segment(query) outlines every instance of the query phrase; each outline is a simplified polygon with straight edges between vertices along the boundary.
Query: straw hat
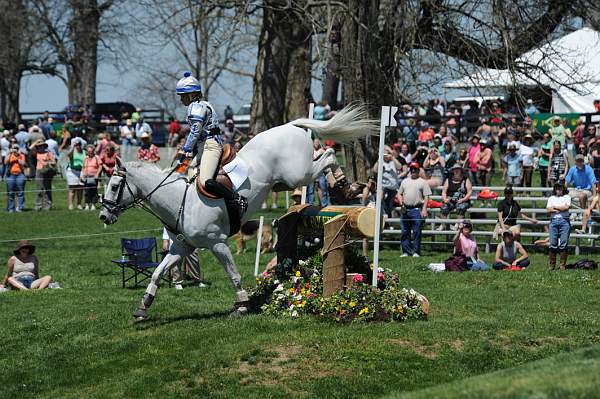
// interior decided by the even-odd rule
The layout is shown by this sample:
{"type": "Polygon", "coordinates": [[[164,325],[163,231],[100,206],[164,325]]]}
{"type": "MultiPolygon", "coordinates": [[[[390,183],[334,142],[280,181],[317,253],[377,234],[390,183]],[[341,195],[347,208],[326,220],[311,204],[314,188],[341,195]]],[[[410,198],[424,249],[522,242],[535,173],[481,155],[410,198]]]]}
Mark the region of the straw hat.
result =
{"type": "Polygon", "coordinates": [[[41,147],[48,148],[48,145],[44,140],[40,139],[39,139],[34,142],[34,147],[39,148],[37,147],[41,147]]]}
{"type": "Polygon", "coordinates": [[[148,132],[144,132],[140,135],[140,139],[151,138],[151,136],[148,132]]]}
{"type": "Polygon", "coordinates": [[[20,250],[24,248],[28,248],[29,250],[30,255],[34,253],[36,248],[34,245],[30,244],[29,244],[27,240],[21,240],[14,250],[13,253],[16,255],[14,256],[18,255],[20,250]]]}
{"type": "Polygon", "coordinates": [[[295,197],[301,197],[302,195],[302,191],[300,189],[296,188],[293,192],[291,196],[292,198],[295,197]]]}

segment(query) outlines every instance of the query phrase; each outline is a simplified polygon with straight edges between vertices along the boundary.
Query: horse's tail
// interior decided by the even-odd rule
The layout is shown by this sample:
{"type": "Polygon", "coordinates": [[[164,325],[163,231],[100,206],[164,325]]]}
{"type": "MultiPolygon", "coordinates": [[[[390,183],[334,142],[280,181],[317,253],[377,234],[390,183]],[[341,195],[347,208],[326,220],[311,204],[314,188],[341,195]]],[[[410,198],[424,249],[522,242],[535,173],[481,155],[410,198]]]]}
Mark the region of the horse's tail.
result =
{"type": "Polygon", "coordinates": [[[368,114],[365,106],[361,105],[349,105],[336,113],[330,120],[325,121],[302,118],[295,120],[289,123],[298,127],[311,129],[317,133],[321,138],[343,143],[347,143],[366,136],[377,134],[379,127],[379,121],[368,118],[368,114]]]}

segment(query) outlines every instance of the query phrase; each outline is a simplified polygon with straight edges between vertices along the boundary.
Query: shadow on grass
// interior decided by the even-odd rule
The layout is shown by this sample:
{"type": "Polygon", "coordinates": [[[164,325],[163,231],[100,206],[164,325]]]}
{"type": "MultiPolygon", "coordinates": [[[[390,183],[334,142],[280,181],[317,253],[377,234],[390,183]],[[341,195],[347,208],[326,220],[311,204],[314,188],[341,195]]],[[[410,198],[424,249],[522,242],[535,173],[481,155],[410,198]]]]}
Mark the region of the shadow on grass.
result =
{"type": "Polygon", "coordinates": [[[233,315],[233,309],[230,310],[218,311],[207,313],[194,313],[169,317],[151,316],[145,320],[133,323],[137,330],[143,330],[151,328],[183,321],[192,320],[204,320],[217,319],[229,317],[242,317],[233,315]]]}

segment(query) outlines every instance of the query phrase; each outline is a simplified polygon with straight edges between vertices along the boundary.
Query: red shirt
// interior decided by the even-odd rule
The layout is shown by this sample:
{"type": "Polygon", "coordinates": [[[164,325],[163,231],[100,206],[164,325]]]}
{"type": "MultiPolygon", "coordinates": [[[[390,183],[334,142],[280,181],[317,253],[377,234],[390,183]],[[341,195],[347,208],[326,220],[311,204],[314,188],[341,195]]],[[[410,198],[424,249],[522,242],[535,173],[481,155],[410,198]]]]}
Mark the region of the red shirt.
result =
{"type": "Polygon", "coordinates": [[[160,159],[158,148],[153,144],[151,144],[149,148],[146,148],[140,147],[138,151],[138,160],[155,163],[159,161],[160,159]]]}
{"type": "Polygon", "coordinates": [[[170,122],[168,129],[169,136],[170,135],[178,134],[179,133],[181,128],[179,124],[175,119],[174,121],[170,122]]]}
{"type": "Polygon", "coordinates": [[[425,142],[429,142],[433,140],[434,136],[434,131],[430,128],[426,128],[419,133],[418,137],[418,141],[425,142]]]}
{"type": "Polygon", "coordinates": [[[101,158],[102,164],[106,166],[105,173],[109,176],[111,176],[113,172],[115,165],[116,165],[117,155],[115,152],[112,157],[107,154],[109,153],[105,153],[101,158]]]}

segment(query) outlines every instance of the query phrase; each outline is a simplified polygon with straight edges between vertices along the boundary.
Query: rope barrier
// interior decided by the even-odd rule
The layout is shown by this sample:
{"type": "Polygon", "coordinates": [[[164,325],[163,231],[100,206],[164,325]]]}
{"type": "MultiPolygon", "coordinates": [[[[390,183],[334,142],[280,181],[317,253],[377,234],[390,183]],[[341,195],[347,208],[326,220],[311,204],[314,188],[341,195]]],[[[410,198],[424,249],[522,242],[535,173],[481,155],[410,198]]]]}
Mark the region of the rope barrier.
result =
{"type": "MultiPolygon", "coordinates": [[[[135,230],[112,232],[100,233],[96,233],[84,235],[80,234],[59,236],[46,237],[26,238],[26,240],[30,241],[34,241],[53,240],[60,239],[77,238],[77,239],[103,236],[125,234],[129,234],[147,232],[158,231],[162,231],[162,228],[156,228],[152,229],[135,230]]],[[[0,240],[0,243],[5,243],[18,242],[24,239],[20,239],[0,240]]]]}

